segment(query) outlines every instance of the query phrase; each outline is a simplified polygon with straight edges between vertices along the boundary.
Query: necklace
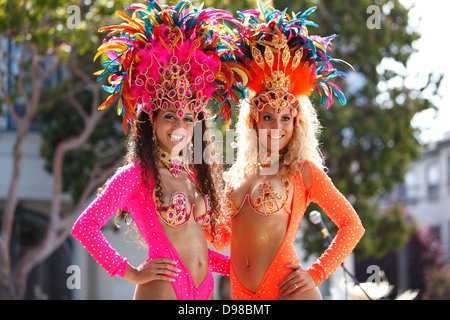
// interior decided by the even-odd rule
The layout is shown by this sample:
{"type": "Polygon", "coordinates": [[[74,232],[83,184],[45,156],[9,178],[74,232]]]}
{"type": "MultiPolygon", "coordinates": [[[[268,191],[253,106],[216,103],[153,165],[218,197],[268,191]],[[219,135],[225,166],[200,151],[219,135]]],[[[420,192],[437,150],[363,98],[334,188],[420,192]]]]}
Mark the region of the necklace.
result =
{"type": "Polygon", "coordinates": [[[262,161],[259,161],[259,164],[261,168],[269,168],[274,164],[280,161],[285,152],[285,150],[280,150],[279,152],[267,150],[266,154],[261,158],[263,158],[262,161]]]}
{"type": "Polygon", "coordinates": [[[158,146],[157,148],[157,152],[160,160],[162,161],[174,178],[176,178],[180,175],[183,161],[182,162],[183,157],[181,156],[172,156],[171,153],[162,148],[162,147],[158,146]]]}

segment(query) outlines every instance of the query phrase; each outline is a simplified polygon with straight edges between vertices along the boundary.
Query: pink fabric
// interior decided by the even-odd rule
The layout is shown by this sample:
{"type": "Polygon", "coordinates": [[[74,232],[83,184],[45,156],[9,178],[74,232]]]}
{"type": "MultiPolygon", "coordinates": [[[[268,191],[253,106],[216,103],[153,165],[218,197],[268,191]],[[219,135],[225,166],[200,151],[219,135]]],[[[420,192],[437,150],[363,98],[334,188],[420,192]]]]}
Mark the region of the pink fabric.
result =
{"type": "Polygon", "coordinates": [[[181,271],[172,284],[178,299],[187,299],[191,300],[208,299],[213,289],[214,283],[211,272],[216,272],[229,276],[230,264],[229,257],[208,249],[209,263],[209,272],[204,280],[197,289],[192,278],[177,252],[168,239],[163,230],[155,210],[155,206],[152,196],[154,185],[153,177],[150,177],[149,186],[151,190],[142,187],[138,189],[142,182],[139,166],[133,163],[119,169],[102,192],[80,216],[73,226],[72,234],[87,250],[100,265],[112,276],[123,276],[128,265],[127,259],[123,257],[110,245],[102,234],[101,229],[112,216],[116,213],[119,208],[126,208],[130,211],[135,222],[148,246],[148,255],[150,259],[161,258],[167,258],[178,261],[177,266],[181,271]]]}

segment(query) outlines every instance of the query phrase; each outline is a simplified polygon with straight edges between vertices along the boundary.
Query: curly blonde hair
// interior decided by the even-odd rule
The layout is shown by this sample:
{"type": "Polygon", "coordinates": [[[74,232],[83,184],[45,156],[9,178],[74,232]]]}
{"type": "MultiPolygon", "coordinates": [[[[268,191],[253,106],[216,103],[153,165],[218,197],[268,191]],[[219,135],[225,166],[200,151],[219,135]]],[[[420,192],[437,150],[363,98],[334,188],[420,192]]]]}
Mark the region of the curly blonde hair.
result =
{"type": "MultiPolygon", "coordinates": [[[[296,174],[300,172],[302,162],[308,160],[314,163],[321,169],[325,169],[323,156],[320,150],[319,137],[322,130],[317,113],[310,100],[306,95],[298,97],[301,107],[297,126],[294,126],[294,132],[280,165],[279,169],[282,174],[296,174]]],[[[256,134],[256,127],[254,118],[251,113],[250,103],[252,95],[250,92],[250,96],[241,100],[239,110],[238,120],[236,124],[237,142],[237,150],[236,161],[229,170],[224,173],[224,178],[227,183],[235,184],[233,183],[240,180],[245,176],[257,174],[258,164],[258,146],[256,134]]]]}

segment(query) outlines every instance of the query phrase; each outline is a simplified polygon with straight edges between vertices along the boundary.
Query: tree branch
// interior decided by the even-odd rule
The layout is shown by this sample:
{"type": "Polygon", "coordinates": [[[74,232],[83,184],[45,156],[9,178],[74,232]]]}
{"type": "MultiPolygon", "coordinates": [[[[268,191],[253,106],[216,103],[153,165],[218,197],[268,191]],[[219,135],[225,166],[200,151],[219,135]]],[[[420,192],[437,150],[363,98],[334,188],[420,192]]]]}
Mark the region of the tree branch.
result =
{"type": "MultiPolygon", "coordinates": [[[[44,238],[39,245],[24,255],[18,265],[15,280],[18,289],[22,290],[28,275],[32,268],[50,255],[56,247],[60,245],[67,235],[67,231],[71,229],[66,225],[74,219],[75,214],[70,215],[70,218],[63,219],[63,224],[60,217],[61,211],[62,175],[64,156],[66,152],[77,148],[86,142],[92,133],[98,122],[104,114],[98,111],[93,113],[88,117],[83,131],[77,136],[59,143],[57,147],[53,160],[53,175],[54,179],[53,194],[49,218],[49,224],[44,238]]],[[[91,104],[96,104],[99,102],[94,99],[91,104]]],[[[90,182],[89,187],[93,188],[90,182]]]]}

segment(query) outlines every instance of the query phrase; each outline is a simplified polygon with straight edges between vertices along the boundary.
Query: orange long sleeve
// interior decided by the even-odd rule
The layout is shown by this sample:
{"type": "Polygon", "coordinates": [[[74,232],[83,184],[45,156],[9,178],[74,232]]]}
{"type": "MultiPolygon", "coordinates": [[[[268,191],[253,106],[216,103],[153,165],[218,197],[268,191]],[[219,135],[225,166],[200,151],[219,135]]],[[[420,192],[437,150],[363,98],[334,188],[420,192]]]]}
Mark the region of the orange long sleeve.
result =
{"type": "Polygon", "coordinates": [[[314,164],[308,161],[307,163],[309,167],[312,186],[308,192],[310,201],[319,205],[339,229],[335,237],[329,246],[311,267],[307,270],[313,278],[317,286],[331,275],[342,263],[353,250],[363,235],[365,231],[359,217],[351,205],[347,200],[336,188],[329,177],[319,168],[314,164]]]}

